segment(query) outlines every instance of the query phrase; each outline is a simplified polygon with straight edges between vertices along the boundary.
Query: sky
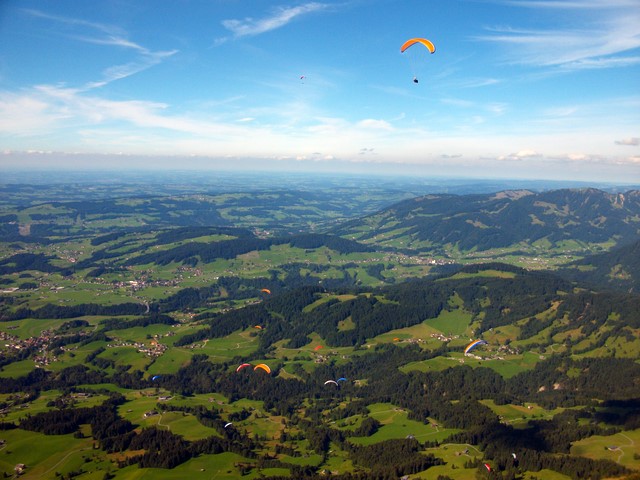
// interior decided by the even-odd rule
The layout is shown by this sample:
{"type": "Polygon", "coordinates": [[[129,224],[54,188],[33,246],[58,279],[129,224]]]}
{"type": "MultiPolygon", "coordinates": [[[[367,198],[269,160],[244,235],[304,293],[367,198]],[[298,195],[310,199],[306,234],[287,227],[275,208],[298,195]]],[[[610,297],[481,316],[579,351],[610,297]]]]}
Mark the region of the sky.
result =
{"type": "Polygon", "coordinates": [[[1,0],[0,5],[0,169],[94,170],[98,169],[319,171],[430,176],[575,180],[640,183],[640,0],[280,0],[1,0]],[[432,55],[420,44],[400,53],[400,45],[414,37],[429,39],[437,49],[432,55]]]}

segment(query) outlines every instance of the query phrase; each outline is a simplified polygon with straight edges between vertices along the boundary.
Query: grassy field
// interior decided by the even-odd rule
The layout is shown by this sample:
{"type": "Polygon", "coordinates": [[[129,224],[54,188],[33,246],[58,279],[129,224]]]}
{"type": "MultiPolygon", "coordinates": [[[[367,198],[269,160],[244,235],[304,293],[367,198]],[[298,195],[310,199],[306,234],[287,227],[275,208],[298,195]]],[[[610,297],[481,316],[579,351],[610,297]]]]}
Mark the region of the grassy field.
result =
{"type": "MultiPolygon", "coordinates": [[[[97,464],[106,465],[106,453],[92,450],[93,438],[78,439],[71,435],[48,435],[16,429],[2,432],[2,438],[6,442],[0,449],[0,470],[7,472],[13,472],[15,465],[22,463],[27,466],[26,473],[20,478],[29,479],[51,479],[56,478],[56,472],[67,472],[76,470],[85,465],[87,457],[97,464]]],[[[91,467],[96,468],[96,464],[91,467]]]]}
{"type": "Polygon", "coordinates": [[[459,309],[450,311],[448,310],[442,310],[439,316],[433,319],[429,319],[424,322],[446,335],[468,335],[472,317],[471,314],[459,309]]]}
{"type": "Polygon", "coordinates": [[[613,461],[631,469],[640,470],[640,458],[637,458],[640,451],[640,429],[625,431],[609,436],[593,436],[573,443],[571,449],[572,454],[586,457],[594,459],[605,459],[613,461]]]}
{"type": "Polygon", "coordinates": [[[15,378],[25,376],[35,368],[34,360],[30,359],[14,362],[8,365],[4,366],[0,372],[0,378],[15,378]]]}
{"type": "MultiPolygon", "coordinates": [[[[211,479],[220,480],[235,480],[239,478],[252,479],[260,478],[262,474],[266,475],[267,470],[260,471],[254,470],[249,475],[242,476],[237,464],[252,464],[250,460],[234,453],[222,453],[217,455],[204,455],[190,460],[171,470],[154,468],[148,469],[141,469],[136,466],[127,467],[114,472],[116,476],[114,478],[120,480],[171,480],[198,479],[207,480],[211,479]]],[[[288,470],[283,470],[280,474],[288,474],[288,470]]],[[[277,474],[270,470],[269,475],[277,474]]]]}
{"type": "Polygon", "coordinates": [[[181,436],[190,441],[202,439],[212,436],[218,436],[217,430],[203,425],[198,421],[196,417],[190,414],[181,412],[165,412],[158,415],[157,428],[165,428],[173,433],[181,436]]]}
{"type": "Polygon", "coordinates": [[[228,361],[235,357],[245,357],[257,350],[259,341],[258,334],[253,328],[243,331],[237,331],[230,335],[220,338],[212,338],[205,341],[203,347],[197,351],[207,355],[213,361],[228,361]]]}
{"type": "Polygon", "coordinates": [[[96,393],[86,397],[84,396],[68,394],[58,390],[49,390],[42,393],[34,400],[27,403],[23,403],[23,395],[17,394],[4,394],[0,395],[0,401],[7,403],[7,407],[3,416],[3,421],[10,422],[16,422],[30,415],[35,415],[41,412],[49,411],[58,408],[48,404],[58,399],[63,398],[68,402],[67,405],[72,405],[76,408],[87,407],[92,407],[102,403],[107,399],[106,395],[96,393]]]}
{"type": "Polygon", "coordinates": [[[448,429],[440,427],[436,427],[435,424],[426,424],[408,419],[407,411],[403,409],[387,403],[368,405],[370,411],[369,416],[379,421],[382,425],[376,433],[368,437],[355,437],[351,439],[351,442],[362,445],[371,445],[386,440],[396,438],[405,438],[411,435],[421,442],[430,441],[441,441],[454,433],[459,431],[455,429],[448,429]]]}
{"type": "Polygon", "coordinates": [[[515,278],[515,273],[511,272],[503,272],[495,270],[488,269],[475,273],[458,273],[452,276],[451,279],[470,278],[481,277],[504,278],[515,278]]]}
{"type": "Polygon", "coordinates": [[[526,352],[520,355],[504,355],[504,357],[500,359],[487,359],[482,361],[482,366],[490,368],[497,372],[504,378],[509,378],[519,373],[532,369],[541,359],[540,355],[539,355],[534,352],[526,352]]]}
{"type": "Polygon", "coordinates": [[[455,480],[464,480],[476,478],[477,468],[464,468],[464,464],[475,459],[481,459],[484,454],[472,445],[464,444],[443,444],[438,447],[425,449],[425,452],[433,455],[438,458],[444,460],[447,464],[435,466],[420,474],[420,478],[427,480],[437,480],[439,476],[447,476],[455,480]]]}
{"type": "Polygon", "coordinates": [[[547,410],[534,403],[530,403],[523,405],[515,405],[511,404],[501,405],[496,405],[493,400],[481,400],[480,402],[487,406],[498,415],[502,422],[516,427],[521,426],[526,426],[528,421],[534,419],[550,419],[557,414],[562,412],[564,408],[559,408],[552,410],[547,410]]]}
{"type": "Polygon", "coordinates": [[[187,365],[190,361],[193,351],[187,349],[174,347],[169,349],[162,355],[156,358],[153,362],[147,369],[147,372],[150,377],[157,375],[176,373],[180,368],[187,365]]]}
{"type": "Polygon", "coordinates": [[[410,363],[401,367],[400,370],[404,372],[415,371],[425,372],[430,371],[440,371],[457,366],[463,363],[460,358],[446,357],[440,356],[435,358],[423,361],[410,363]]]}

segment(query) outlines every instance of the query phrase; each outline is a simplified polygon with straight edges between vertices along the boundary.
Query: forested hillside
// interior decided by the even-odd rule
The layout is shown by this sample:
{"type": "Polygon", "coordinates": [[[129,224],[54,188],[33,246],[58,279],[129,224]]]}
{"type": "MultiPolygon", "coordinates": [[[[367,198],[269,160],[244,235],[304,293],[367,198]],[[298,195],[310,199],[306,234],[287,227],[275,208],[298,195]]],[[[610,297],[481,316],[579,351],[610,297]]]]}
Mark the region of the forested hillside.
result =
{"type": "Polygon", "coordinates": [[[613,194],[593,189],[557,190],[542,192],[522,191],[506,191],[488,195],[429,195],[401,202],[375,214],[346,223],[335,230],[338,234],[370,243],[386,245],[402,243],[406,246],[423,252],[450,246],[463,250],[485,250],[512,247],[523,244],[561,249],[576,242],[585,245],[623,244],[637,239],[640,234],[640,227],[637,220],[640,209],[640,191],[634,190],[625,193],[613,194]]]}
{"type": "Polygon", "coordinates": [[[591,256],[571,263],[565,266],[560,272],[564,277],[597,286],[634,292],[638,292],[640,285],[640,240],[614,249],[609,252],[591,256]]]}
{"type": "MultiPolygon", "coordinates": [[[[640,298],[637,294],[587,291],[553,275],[500,264],[465,267],[453,275],[430,278],[385,287],[330,290],[321,286],[308,286],[265,296],[260,302],[238,309],[193,315],[189,321],[178,322],[167,313],[202,310],[213,291],[193,289],[150,305],[150,312],[105,310],[91,305],[46,307],[21,314],[19,318],[60,318],[88,320],[67,320],[31,348],[5,352],[1,362],[5,369],[46,352],[59,358],[46,369],[40,368],[0,383],[0,394],[14,397],[28,391],[28,403],[46,396],[52,408],[32,416],[11,414],[0,427],[7,432],[40,432],[46,436],[75,435],[87,431],[102,453],[129,452],[117,462],[117,468],[179,468],[191,460],[230,451],[243,459],[235,468],[245,472],[273,472],[264,478],[319,478],[323,466],[338,458],[352,467],[335,472],[335,479],[395,478],[448,467],[441,445],[472,445],[483,454],[470,456],[459,468],[482,475],[483,463],[491,464],[493,478],[520,478],[524,471],[554,470],[574,479],[621,477],[634,469],[613,461],[574,454],[572,445],[588,438],[634,435],[640,427],[640,407],[637,396],[640,367],[637,362],[640,298]],[[137,400],[127,392],[145,391],[153,398],[146,408],[167,419],[176,413],[192,417],[209,435],[192,438],[159,427],[132,416],[137,400]],[[168,348],[143,361],[113,355],[114,349],[137,329],[154,333],[151,350],[164,343],[168,348]],[[393,428],[378,420],[379,405],[389,405],[413,424],[408,434],[371,443],[362,441],[393,428]],[[103,395],[102,403],[82,407],[56,391],[103,395]],[[265,416],[281,425],[272,436],[260,436],[255,430],[265,416]],[[187,361],[170,368],[164,357],[187,351],[193,352],[187,361]],[[232,349],[221,360],[205,352],[217,342],[232,349]],[[522,418],[505,422],[501,412],[521,408],[522,418]],[[242,339],[251,347],[234,354],[231,339],[242,339]],[[442,429],[443,434],[419,440],[421,429],[442,429]],[[468,354],[464,347],[474,338],[486,341],[468,354]],[[197,400],[216,394],[220,400],[214,406],[197,400]],[[120,395],[104,391],[106,383],[116,386],[120,395]],[[551,412],[537,419],[526,411],[551,412]],[[391,468],[384,455],[395,456],[391,468]],[[113,318],[94,321],[100,315],[113,318]]],[[[5,316],[5,323],[19,321],[5,316]]]]}

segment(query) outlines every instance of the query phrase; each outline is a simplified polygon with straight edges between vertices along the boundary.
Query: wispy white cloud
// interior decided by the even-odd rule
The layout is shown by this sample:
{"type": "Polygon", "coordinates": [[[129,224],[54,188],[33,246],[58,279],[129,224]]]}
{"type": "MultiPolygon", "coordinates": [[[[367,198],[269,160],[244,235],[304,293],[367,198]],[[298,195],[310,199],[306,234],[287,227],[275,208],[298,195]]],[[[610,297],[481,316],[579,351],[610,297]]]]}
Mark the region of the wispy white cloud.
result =
{"type": "Polygon", "coordinates": [[[497,160],[506,161],[520,161],[528,159],[539,159],[543,157],[543,155],[535,150],[527,149],[526,150],[522,150],[518,152],[502,156],[498,156],[497,160]]]}
{"type": "Polygon", "coordinates": [[[616,68],[640,64],[640,55],[627,55],[630,51],[640,48],[640,0],[626,0],[542,1],[512,1],[501,2],[508,5],[554,11],[552,15],[561,10],[566,10],[569,16],[580,10],[580,20],[581,28],[551,29],[542,29],[501,26],[487,28],[487,34],[475,37],[475,39],[502,45],[508,48],[511,62],[540,67],[554,67],[566,70],[616,68]]]}
{"type": "Polygon", "coordinates": [[[565,104],[557,104],[551,107],[545,106],[529,113],[529,121],[528,126],[545,131],[577,131],[589,129],[599,133],[605,130],[609,131],[607,126],[615,126],[623,132],[617,134],[612,138],[618,138],[637,131],[640,108],[640,97],[636,96],[608,97],[600,99],[586,99],[581,102],[573,102],[565,104]]]}
{"type": "Polygon", "coordinates": [[[367,129],[376,130],[380,130],[393,131],[392,125],[388,122],[384,120],[376,119],[365,119],[358,122],[357,126],[367,129]]]}
{"type": "MultiPolygon", "coordinates": [[[[222,151],[240,155],[263,155],[269,152],[283,152],[295,156],[301,151],[313,151],[326,146],[327,134],[334,139],[330,148],[341,151],[349,151],[351,143],[370,144],[393,130],[391,123],[378,119],[367,119],[350,121],[340,118],[309,116],[306,124],[292,129],[285,113],[281,123],[273,116],[266,122],[252,116],[237,117],[235,109],[230,112],[223,109],[215,111],[177,113],[166,103],[135,100],[113,100],[98,95],[93,91],[56,85],[40,85],[15,93],[0,91],[0,138],[9,140],[8,147],[15,149],[20,142],[19,137],[32,137],[34,146],[55,144],[54,149],[64,149],[69,139],[82,150],[113,153],[119,151],[137,152],[150,147],[180,154],[209,154],[222,151]]],[[[298,106],[280,105],[281,111],[298,106]]]]}
{"type": "Polygon", "coordinates": [[[113,46],[140,51],[142,53],[150,53],[147,49],[140,45],[128,39],[125,31],[119,26],[89,21],[82,19],[57,15],[52,14],[33,9],[24,9],[23,11],[28,15],[45,20],[60,26],[59,34],[70,38],[89,43],[113,46]]]}
{"type": "Polygon", "coordinates": [[[119,26],[89,21],[82,19],[51,14],[32,9],[24,9],[25,13],[33,17],[39,18],[58,26],[60,35],[85,43],[115,47],[133,51],[138,55],[135,60],[123,64],[108,67],[103,71],[101,80],[87,83],[82,89],[90,89],[102,87],[114,81],[125,78],[145,70],[160,63],[165,59],[175,54],[178,50],[158,51],[153,51],[129,39],[127,33],[119,26]]]}
{"type": "Polygon", "coordinates": [[[82,19],[51,14],[49,13],[34,9],[23,9],[22,11],[26,14],[31,16],[40,18],[73,27],[87,27],[92,30],[97,30],[109,35],[118,36],[124,32],[120,27],[112,25],[89,21],[82,19]]]}
{"type": "Polygon", "coordinates": [[[459,83],[461,88],[475,88],[488,86],[497,84],[502,83],[502,80],[497,79],[493,78],[471,78],[466,80],[459,83]]]}
{"type": "MultiPolygon", "coordinates": [[[[295,19],[302,16],[328,9],[331,5],[317,2],[310,2],[305,4],[292,7],[279,7],[272,10],[269,15],[258,19],[248,17],[241,20],[235,19],[228,19],[223,21],[222,25],[233,34],[235,38],[258,35],[273,30],[283,27],[295,19]]],[[[218,44],[224,42],[226,38],[217,39],[218,44]]]]}
{"type": "Polygon", "coordinates": [[[628,67],[636,65],[640,65],[640,56],[632,56],[630,57],[608,58],[587,59],[583,59],[572,62],[569,62],[562,66],[563,69],[572,70],[599,69],[624,67],[628,67]]]}
{"type": "Polygon", "coordinates": [[[440,100],[441,102],[442,103],[446,105],[450,105],[458,107],[467,108],[473,107],[477,104],[473,101],[456,98],[444,98],[440,100]]]}
{"type": "Polygon", "coordinates": [[[102,87],[112,82],[132,76],[160,63],[165,59],[177,53],[177,50],[163,52],[150,52],[135,61],[124,64],[112,66],[105,69],[102,73],[102,79],[97,81],[87,83],[84,87],[85,90],[102,87]]]}
{"type": "Polygon", "coordinates": [[[639,5],[638,0],[550,0],[504,0],[503,4],[523,7],[538,8],[567,9],[572,9],[587,10],[617,7],[636,7],[639,5]]]}
{"type": "Polygon", "coordinates": [[[63,110],[51,110],[48,102],[36,96],[4,92],[0,92],[0,135],[23,137],[39,134],[51,131],[62,120],[68,117],[68,113],[63,110]]]}
{"type": "Polygon", "coordinates": [[[443,98],[439,101],[443,104],[464,109],[473,109],[483,113],[488,113],[496,116],[500,116],[506,113],[509,109],[509,105],[501,102],[493,102],[485,103],[463,99],[447,97],[449,98],[443,98]]]}

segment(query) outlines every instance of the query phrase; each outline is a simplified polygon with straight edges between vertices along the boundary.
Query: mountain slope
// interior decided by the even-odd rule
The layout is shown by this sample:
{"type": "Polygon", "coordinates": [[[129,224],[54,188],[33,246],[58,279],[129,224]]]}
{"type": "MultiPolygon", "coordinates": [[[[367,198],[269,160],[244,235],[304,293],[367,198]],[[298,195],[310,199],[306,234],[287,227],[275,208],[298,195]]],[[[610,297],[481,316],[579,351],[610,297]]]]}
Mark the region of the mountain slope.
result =
{"type": "MultiPolygon", "coordinates": [[[[465,331],[465,338],[442,340],[456,351],[468,343],[467,338],[481,335],[493,345],[501,344],[528,350],[534,345],[540,348],[562,343],[563,348],[582,354],[604,348],[615,349],[613,339],[624,338],[634,341],[634,329],[640,328],[637,312],[640,308],[640,298],[636,294],[577,290],[568,282],[551,273],[530,271],[503,264],[468,265],[454,275],[420,280],[372,290],[360,290],[344,297],[330,293],[320,286],[311,286],[286,292],[240,311],[236,310],[223,314],[205,314],[200,317],[209,327],[183,337],[177,344],[186,345],[209,338],[224,337],[239,328],[252,328],[257,322],[265,327],[260,336],[260,342],[265,353],[275,344],[287,339],[287,348],[299,348],[310,343],[314,334],[319,335],[328,347],[339,348],[366,344],[378,336],[395,332],[394,336],[410,338],[401,331],[421,324],[429,319],[442,318],[435,323],[444,335],[465,331]],[[446,320],[457,316],[460,321],[446,320]]],[[[617,356],[626,356],[620,349],[617,356]]]]}
{"type": "Polygon", "coordinates": [[[640,287],[640,240],[605,253],[590,256],[567,265],[558,272],[562,277],[602,287],[608,287],[633,292],[637,292],[640,287]]]}
{"type": "Polygon", "coordinates": [[[441,246],[467,251],[514,247],[524,244],[553,248],[563,248],[568,243],[593,248],[598,245],[617,244],[636,240],[640,234],[640,191],[635,190],[619,194],[612,194],[594,189],[567,189],[537,193],[527,190],[507,191],[486,195],[429,195],[401,202],[373,215],[349,222],[336,229],[335,233],[365,242],[391,246],[404,246],[420,251],[432,251],[441,246]]]}

